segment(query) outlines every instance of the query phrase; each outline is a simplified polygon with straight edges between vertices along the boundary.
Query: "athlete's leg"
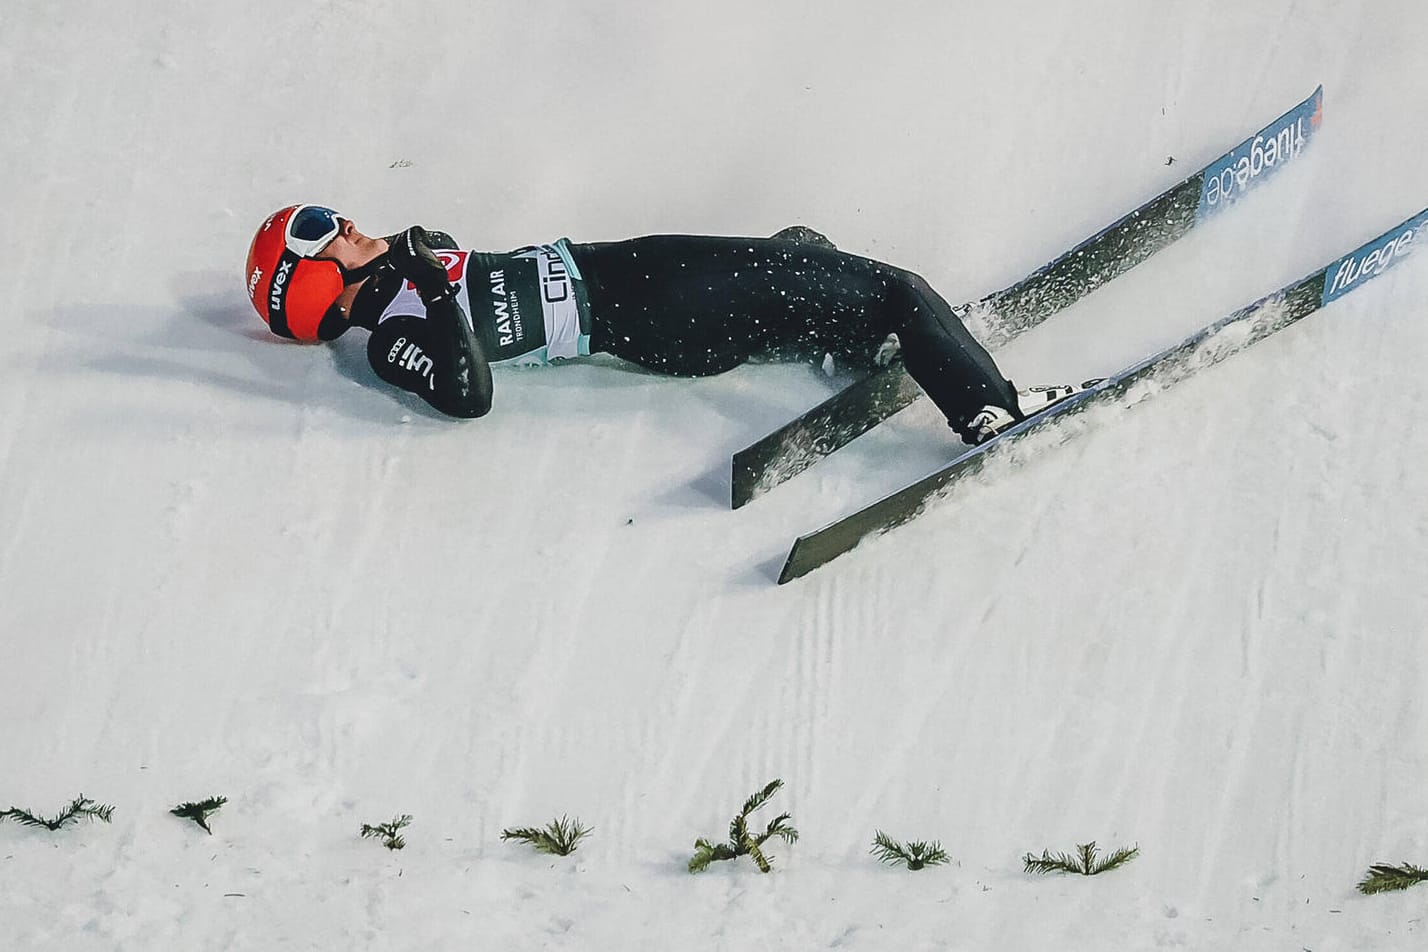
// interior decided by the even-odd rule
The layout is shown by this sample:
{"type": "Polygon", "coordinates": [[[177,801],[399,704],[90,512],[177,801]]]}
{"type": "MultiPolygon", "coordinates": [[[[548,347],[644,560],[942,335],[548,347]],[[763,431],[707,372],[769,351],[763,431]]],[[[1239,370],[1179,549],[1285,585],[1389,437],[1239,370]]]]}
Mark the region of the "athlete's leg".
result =
{"type": "Polygon", "coordinates": [[[588,284],[593,317],[592,347],[656,370],[687,376],[720,373],[754,356],[772,354],[817,357],[828,351],[841,360],[867,365],[889,332],[898,332],[908,370],[958,430],[987,403],[1016,408],[1015,393],[986,352],[965,329],[948,304],[924,279],[910,272],[825,247],[783,240],[674,236],[651,237],[571,248],[588,284]]]}
{"type": "Polygon", "coordinates": [[[1020,417],[1015,387],[1004,378],[992,357],[968,331],[946,301],[920,275],[883,265],[888,277],[889,309],[902,317],[895,328],[899,336],[903,361],[909,373],[947,417],[950,424],[966,439],[965,424],[986,405],[1004,406],[1016,417],[1020,417]]]}

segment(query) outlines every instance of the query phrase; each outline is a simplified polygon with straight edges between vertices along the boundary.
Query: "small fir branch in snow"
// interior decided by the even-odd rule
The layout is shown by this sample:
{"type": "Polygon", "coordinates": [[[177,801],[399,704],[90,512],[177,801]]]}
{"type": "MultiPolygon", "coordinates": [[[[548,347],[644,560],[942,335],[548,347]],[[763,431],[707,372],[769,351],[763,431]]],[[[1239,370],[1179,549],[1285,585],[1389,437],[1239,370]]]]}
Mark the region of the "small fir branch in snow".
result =
{"type": "Polygon", "coordinates": [[[799,833],[789,824],[790,814],[781,814],[769,823],[763,833],[755,835],[749,831],[748,819],[751,814],[763,806],[782,785],[782,780],[776,779],[748,798],[739,814],[731,820],[728,843],[714,844],[703,838],[696,840],[694,854],[689,861],[688,868],[691,873],[701,872],[715,861],[732,860],[747,854],[764,874],[770,872],[772,860],[763,850],[764,844],[773,837],[778,837],[791,844],[797,841],[799,833]]]}
{"type": "Polygon", "coordinates": [[[564,856],[569,855],[576,850],[579,841],[591,833],[592,829],[581,824],[578,818],[572,821],[565,815],[558,819],[552,820],[544,829],[530,828],[511,828],[503,830],[501,834],[501,840],[516,840],[526,842],[539,852],[564,856]]]}
{"type": "Polygon", "coordinates": [[[1428,869],[1424,869],[1405,862],[1402,866],[1381,865],[1372,865],[1365,877],[1357,886],[1358,890],[1365,894],[1373,894],[1390,891],[1403,890],[1422,882],[1428,881],[1428,869]]]}
{"type": "Polygon", "coordinates": [[[1090,876],[1114,869],[1128,862],[1138,855],[1138,846],[1118,849],[1109,855],[1098,859],[1096,843],[1092,842],[1078,845],[1075,856],[1060,852],[1052,854],[1045,850],[1039,859],[1028,852],[1024,858],[1024,871],[1030,873],[1048,874],[1053,872],[1072,873],[1090,876]]]}
{"type": "Polygon", "coordinates": [[[209,816],[226,804],[228,798],[221,796],[215,796],[196,802],[184,802],[168,811],[178,817],[191,820],[211,836],[212,832],[207,822],[209,816]]]}
{"type": "Polygon", "coordinates": [[[44,828],[51,831],[56,831],[83,818],[101,820],[106,823],[110,823],[115,808],[111,805],[98,804],[82,795],[76,798],[61,812],[52,818],[46,818],[27,810],[13,807],[8,810],[0,811],[0,823],[8,818],[24,826],[44,828]]]}
{"type": "Polygon", "coordinates": [[[410,825],[413,819],[411,815],[401,815],[388,822],[379,824],[363,824],[360,833],[363,838],[380,838],[383,846],[391,850],[402,850],[406,844],[404,837],[400,835],[399,831],[410,825]]]}
{"type": "Polygon", "coordinates": [[[881,831],[876,831],[875,840],[870,852],[874,854],[880,862],[889,865],[905,865],[907,869],[915,871],[930,866],[941,865],[949,862],[949,857],[938,842],[910,841],[905,845],[893,839],[881,831]]]}

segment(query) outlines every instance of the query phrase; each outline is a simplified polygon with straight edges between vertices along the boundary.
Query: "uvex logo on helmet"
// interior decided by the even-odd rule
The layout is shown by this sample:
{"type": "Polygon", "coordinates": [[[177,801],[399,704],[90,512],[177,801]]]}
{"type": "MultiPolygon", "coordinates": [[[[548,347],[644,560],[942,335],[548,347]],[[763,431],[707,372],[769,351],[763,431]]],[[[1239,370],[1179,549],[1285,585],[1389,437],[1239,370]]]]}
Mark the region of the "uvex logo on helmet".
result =
{"type": "Polygon", "coordinates": [[[277,269],[270,283],[268,306],[269,318],[270,322],[276,314],[283,313],[283,305],[288,281],[297,262],[292,256],[285,254],[279,262],[277,269]]]}
{"type": "MultiPolygon", "coordinates": [[[[281,209],[268,217],[255,235],[250,246],[245,271],[250,299],[258,315],[280,336],[305,341],[330,340],[339,335],[349,324],[331,309],[344,288],[341,270],[335,261],[302,256],[289,247],[288,236],[294,216],[305,211],[311,218],[314,206],[295,205],[281,209]]],[[[294,243],[301,247],[304,243],[296,239],[294,243]]]]}

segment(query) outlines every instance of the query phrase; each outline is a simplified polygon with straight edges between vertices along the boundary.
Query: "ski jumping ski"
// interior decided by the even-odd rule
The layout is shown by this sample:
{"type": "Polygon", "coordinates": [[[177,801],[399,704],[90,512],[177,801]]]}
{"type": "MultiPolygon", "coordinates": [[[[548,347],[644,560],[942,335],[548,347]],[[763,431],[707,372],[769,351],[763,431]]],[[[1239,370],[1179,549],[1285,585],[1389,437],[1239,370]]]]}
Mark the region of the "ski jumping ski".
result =
{"type": "MultiPolygon", "coordinates": [[[[975,328],[988,348],[998,348],[1168,246],[1298,156],[1322,123],[1323,93],[1322,85],[1301,103],[1228,152],[1012,286],[955,309],[975,328]]],[[[913,402],[922,392],[898,362],[856,382],[774,432],[732,456],[731,507],[737,509],[768,490],[798,474],[913,402]]]]}
{"type": "Polygon", "coordinates": [[[918,516],[932,497],[943,494],[952,484],[981,470],[985,463],[1030,433],[1053,424],[1094,405],[1105,404],[1119,397],[1128,406],[1232,355],[1319,310],[1388,269],[1412,251],[1415,240],[1428,223],[1428,208],[1311,274],[1207,326],[1162,351],[1132,365],[969,450],[939,470],[861,510],[795,541],[779,578],[781,584],[804,575],[853,548],[864,538],[897,527],[918,516]],[[1143,381],[1152,385],[1130,393],[1133,385],[1143,381]]]}

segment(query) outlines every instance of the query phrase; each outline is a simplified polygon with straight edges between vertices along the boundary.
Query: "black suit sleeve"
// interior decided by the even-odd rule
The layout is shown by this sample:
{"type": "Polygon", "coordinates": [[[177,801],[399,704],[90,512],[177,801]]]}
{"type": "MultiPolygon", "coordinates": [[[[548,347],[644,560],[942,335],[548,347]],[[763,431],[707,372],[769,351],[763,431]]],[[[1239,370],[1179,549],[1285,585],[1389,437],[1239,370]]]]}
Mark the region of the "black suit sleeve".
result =
{"type": "MultiPolygon", "coordinates": [[[[420,396],[435,408],[453,417],[470,418],[482,416],[491,409],[492,383],[488,356],[460,306],[457,287],[448,282],[446,268],[431,250],[432,235],[417,225],[388,240],[387,263],[399,276],[413,281],[426,309],[426,319],[398,316],[380,324],[369,342],[369,360],[380,377],[420,396]]],[[[441,233],[436,233],[447,242],[450,238],[441,233]]]]}
{"type": "Polygon", "coordinates": [[[491,409],[493,385],[488,359],[483,348],[453,296],[428,304],[426,319],[412,316],[395,316],[381,323],[368,341],[368,358],[375,372],[385,381],[420,396],[440,412],[460,419],[484,416],[491,409]]]}

